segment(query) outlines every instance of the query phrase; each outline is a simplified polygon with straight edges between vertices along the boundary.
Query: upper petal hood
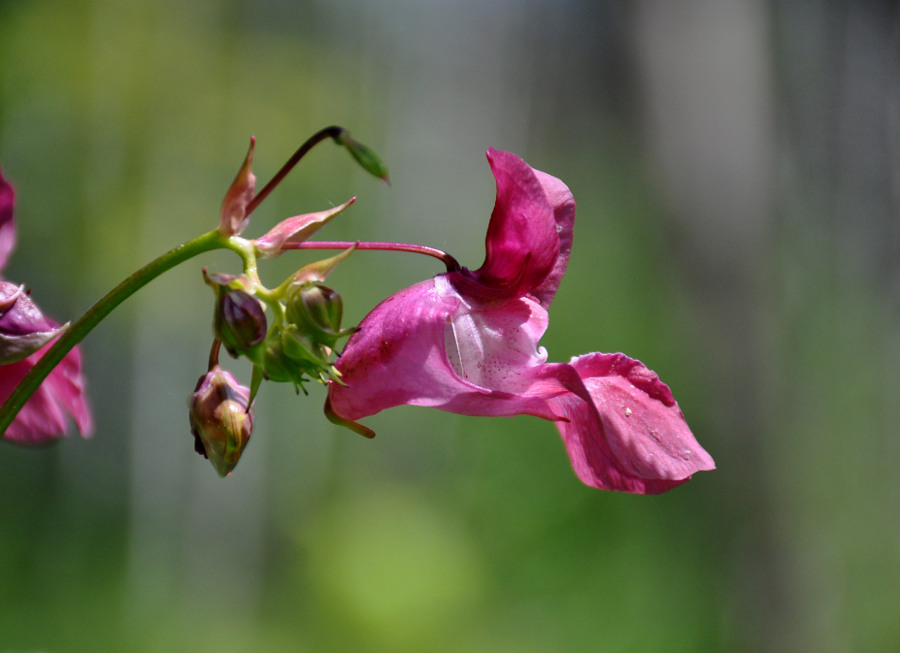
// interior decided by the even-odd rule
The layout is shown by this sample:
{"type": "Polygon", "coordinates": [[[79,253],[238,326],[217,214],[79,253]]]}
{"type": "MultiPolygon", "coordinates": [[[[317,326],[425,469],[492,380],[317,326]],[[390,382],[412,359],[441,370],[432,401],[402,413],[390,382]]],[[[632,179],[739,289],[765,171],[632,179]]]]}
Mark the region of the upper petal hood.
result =
{"type": "Polygon", "coordinates": [[[495,303],[532,293],[546,309],[549,304],[565,271],[571,246],[575,209],[574,201],[567,187],[560,180],[532,168],[520,158],[511,153],[490,149],[486,154],[497,183],[496,201],[487,232],[485,262],[475,272],[463,271],[453,276],[453,282],[463,295],[485,302],[495,303]]]}
{"type": "Polygon", "coordinates": [[[573,230],[576,212],[576,206],[573,195],[567,186],[559,179],[543,172],[534,170],[536,176],[542,187],[554,214],[559,242],[559,253],[552,269],[542,283],[530,292],[544,308],[549,308],[560,282],[566,271],[569,257],[571,252],[573,237],[573,230]]]}

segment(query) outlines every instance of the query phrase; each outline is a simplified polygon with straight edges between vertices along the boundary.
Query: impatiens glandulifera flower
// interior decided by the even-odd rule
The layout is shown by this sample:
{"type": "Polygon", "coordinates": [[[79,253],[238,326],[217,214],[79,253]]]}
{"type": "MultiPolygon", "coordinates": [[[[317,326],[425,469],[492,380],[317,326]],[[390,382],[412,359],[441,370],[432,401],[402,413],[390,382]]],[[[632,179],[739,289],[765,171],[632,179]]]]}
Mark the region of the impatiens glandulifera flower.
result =
{"type": "MultiPolygon", "coordinates": [[[[84,395],[84,381],[82,376],[80,351],[76,347],[66,355],[29,399],[3,435],[2,439],[25,444],[43,443],[65,434],[71,416],[82,435],[88,436],[93,428],[93,420],[84,395]]],[[[45,316],[30,298],[24,288],[0,279],[0,403],[4,402],[27,374],[40,359],[49,343],[61,333],[63,327],[45,316]]],[[[0,173],[0,271],[4,268],[9,255],[15,244],[15,232],[13,216],[14,202],[14,191],[0,173]]]]}
{"type": "Polygon", "coordinates": [[[587,485],[603,489],[649,494],[663,492],[688,480],[694,472],[714,469],[714,462],[694,438],[668,387],[641,363],[621,354],[590,354],[572,359],[569,363],[548,363],[546,349],[537,346],[548,325],[548,309],[568,264],[576,206],[569,190],[559,179],[533,169],[515,155],[491,149],[486,153],[497,183],[496,203],[487,232],[485,262],[475,272],[462,268],[413,285],[384,300],[364,318],[336,363],[342,383],[330,383],[325,413],[333,420],[371,437],[372,431],[354,421],[400,404],[429,406],[460,414],[490,416],[532,415],[556,422],[577,476],[587,485]]]}
{"type": "Polygon", "coordinates": [[[215,364],[209,372],[200,378],[194,392],[189,399],[189,411],[191,431],[195,439],[195,451],[207,458],[221,477],[229,475],[237,464],[251,436],[253,427],[253,415],[249,400],[250,390],[239,384],[230,373],[215,364]]]}

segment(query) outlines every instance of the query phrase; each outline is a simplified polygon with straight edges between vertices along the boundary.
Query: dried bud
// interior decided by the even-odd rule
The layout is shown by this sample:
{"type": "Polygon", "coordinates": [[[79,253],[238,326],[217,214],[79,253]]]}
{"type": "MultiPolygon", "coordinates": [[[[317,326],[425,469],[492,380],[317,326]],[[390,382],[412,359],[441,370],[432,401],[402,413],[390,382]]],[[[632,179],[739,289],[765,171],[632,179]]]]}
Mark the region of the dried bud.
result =
{"type": "Polygon", "coordinates": [[[242,166],[227,192],[222,202],[219,231],[225,237],[242,234],[250,219],[246,211],[247,206],[254,197],[256,177],[251,170],[255,142],[255,138],[251,137],[250,146],[242,166]]]}
{"type": "Polygon", "coordinates": [[[239,384],[231,374],[216,365],[205,375],[200,378],[194,392],[189,399],[189,410],[191,431],[195,439],[195,451],[209,459],[220,476],[229,475],[236,465],[251,436],[253,425],[253,415],[249,405],[249,389],[239,384]]]}

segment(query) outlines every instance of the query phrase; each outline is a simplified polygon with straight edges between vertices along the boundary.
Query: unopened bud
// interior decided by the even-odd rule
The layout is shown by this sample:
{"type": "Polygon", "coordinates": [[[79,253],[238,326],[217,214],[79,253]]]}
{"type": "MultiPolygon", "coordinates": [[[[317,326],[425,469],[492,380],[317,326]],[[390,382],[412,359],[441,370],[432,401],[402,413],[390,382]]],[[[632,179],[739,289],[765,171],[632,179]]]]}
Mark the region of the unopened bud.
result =
{"type": "Polygon", "coordinates": [[[351,138],[348,132],[344,131],[335,139],[337,143],[345,147],[354,159],[369,173],[383,180],[389,184],[389,176],[387,167],[378,155],[369,147],[351,138]]]}
{"type": "Polygon", "coordinates": [[[195,451],[209,459],[220,476],[229,475],[236,465],[251,436],[253,425],[253,415],[249,405],[249,389],[239,384],[230,373],[216,366],[200,378],[194,392],[189,399],[189,411],[191,431],[195,439],[195,451]]]}
{"type": "Polygon", "coordinates": [[[286,316],[288,320],[305,331],[317,342],[333,348],[338,338],[347,334],[341,331],[343,304],[342,299],[338,292],[326,286],[316,283],[304,283],[291,287],[286,298],[286,316]]]}
{"type": "Polygon", "coordinates": [[[257,299],[243,290],[230,290],[223,293],[217,300],[214,321],[214,329],[215,335],[223,344],[228,352],[234,357],[245,353],[263,340],[267,331],[267,322],[264,310],[257,299]]]}
{"type": "Polygon", "coordinates": [[[276,382],[291,382],[296,390],[306,392],[304,385],[306,381],[314,380],[323,384],[339,376],[331,361],[331,349],[311,337],[310,333],[294,325],[274,326],[267,335],[261,346],[254,351],[254,362],[266,379],[276,382]]]}
{"type": "Polygon", "coordinates": [[[213,326],[214,335],[221,342],[232,357],[247,355],[250,349],[262,342],[266,334],[268,326],[264,310],[259,300],[244,289],[247,278],[219,273],[209,273],[203,268],[204,281],[212,288],[216,296],[213,326]]]}

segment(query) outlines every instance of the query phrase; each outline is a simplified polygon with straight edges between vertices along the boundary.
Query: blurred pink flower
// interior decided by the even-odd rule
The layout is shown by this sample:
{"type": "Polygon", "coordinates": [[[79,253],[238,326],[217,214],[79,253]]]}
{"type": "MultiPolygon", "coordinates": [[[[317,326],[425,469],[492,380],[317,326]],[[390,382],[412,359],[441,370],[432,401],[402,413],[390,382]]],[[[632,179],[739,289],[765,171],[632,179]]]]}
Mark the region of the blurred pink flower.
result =
{"type": "Polygon", "coordinates": [[[460,269],[411,286],[384,300],[363,320],[336,363],[343,383],[331,383],[325,410],[331,419],[371,437],[372,431],[353,421],[401,404],[435,407],[460,414],[491,416],[533,415],[556,422],[578,478],[592,487],[636,493],[661,493],[688,480],[694,472],[714,469],[713,459],[695,440],[668,387],[644,365],[621,354],[594,353],[574,358],[568,364],[547,362],[547,351],[537,344],[548,326],[548,309],[568,264],[576,206],[570,191],[560,180],[532,168],[513,154],[490,149],[487,156],[497,183],[497,198],[486,236],[486,260],[478,270],[460,269]]]}
{"type": "MultiPolygon", "coordinates": [[[[42,443],[65,433],[71,416],[82,435],[89,435],[93,427],[92,415],[85,400],[80,351],[76,347],[66,355],[26,403],[4,435],[3,439],[26,444],[42,443]]],[[[43,315],[22,287],[0,279],[0,403],[4,402],[42,355],[45,348],[62,330],[57,323],[43,315]]],[[[14,191],[0,173],[0,271],[2,271],[15,244],[15,231],[13,217],[14,191]]]]}

